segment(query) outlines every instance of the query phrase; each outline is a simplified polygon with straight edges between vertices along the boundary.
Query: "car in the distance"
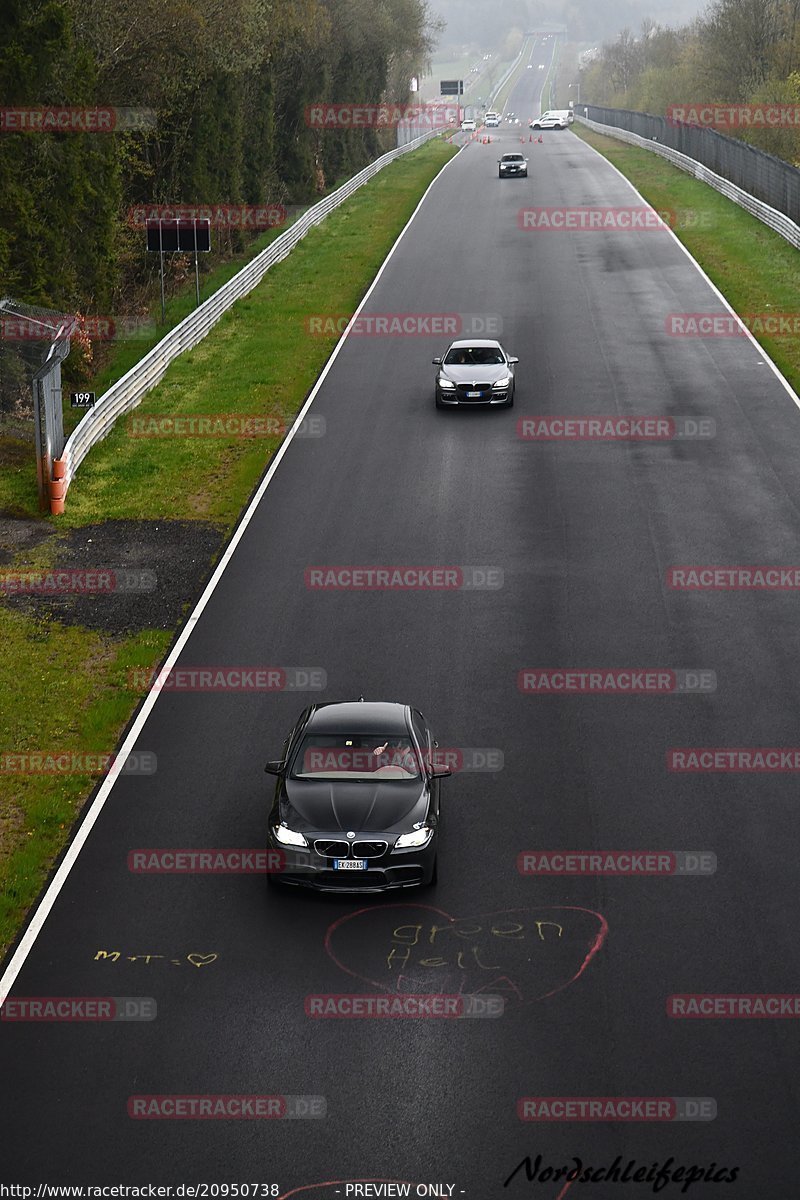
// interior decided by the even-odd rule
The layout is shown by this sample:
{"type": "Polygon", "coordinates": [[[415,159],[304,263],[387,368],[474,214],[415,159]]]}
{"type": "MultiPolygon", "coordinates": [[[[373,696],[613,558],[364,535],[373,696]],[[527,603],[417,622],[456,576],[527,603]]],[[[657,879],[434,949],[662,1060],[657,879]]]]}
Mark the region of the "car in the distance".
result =
{"type": "Polygon", "coordinates": [[[484,120],[484,124],[486,128],[495,128],[499,126],[500,122],[500,114],[495,111],[491,110],[485,113],[484,120]]]}
{"type": "Polygon", "coordinates": [[[511,407],[514,401],[515,385],[514,365],[519,361],[517,357],[508,355],[498,340],[490,339],[460,340],[451,343],[444,355],[432,358],[432,362],[439,367],[435,382],[435,402],[437,408],[478,405],[511,407]]]}
{"type": "Polygon", "coordinates": [[[278,777],[268,822],[267,848],[280,860],[280,868],[267,875],[270,882],[330,891],[380,892],[392,889],[431,885],[436,882],[440,805],[440,780],[452,770],[436,761],[437,743],[422,712],[408,705],[394,702],[368,702],[362,698],[352,702],[315,704],[305,709],[286,739],[281,759],[266,763],[265,771],[278,777]]]}
{"type": "Polygon", "coordinates": [[[567,128],[568,122],[567,117],[554,111],[550,110],[532,119],[529,123],[529,128],[542,130],[545,129],[563,129],[567,128]]]}
{"type": "Polygon", "coordinates": [[[498,162],[498,170],[500,178],[511,177],[515,176],[520,177],[527,177],[528,173],[528,161],[520,152],[510,152],[502,155],[498,162]]]}
{"type": "Polygon", "coordinates": [[[467,118],[461,121],[461,130],[467,132],[475,132],[477,127],[475,119],[467,118]]]}

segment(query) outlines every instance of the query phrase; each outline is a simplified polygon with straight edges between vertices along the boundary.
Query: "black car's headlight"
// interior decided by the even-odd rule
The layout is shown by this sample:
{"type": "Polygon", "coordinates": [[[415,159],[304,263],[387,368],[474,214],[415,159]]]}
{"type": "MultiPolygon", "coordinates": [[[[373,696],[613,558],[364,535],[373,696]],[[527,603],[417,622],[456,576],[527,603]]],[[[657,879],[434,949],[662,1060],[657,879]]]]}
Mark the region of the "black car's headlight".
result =
{"type": "Polygon", "coordinates": [[[497,380],[493,385],[493,389],[499,390],[503,390],[507,389],[510,385],[510,376],[507,376],[497,380]]]}
{"type": "Polygon", "coordinates": [[[441,389],[448,390],[454,390],[456,386],[455,383],[446,378],[440,376],[438,380],[438,385],[441,389]]]}
{"type": "Polygon", "coordinates": [[[434,831],[431,827],[424,826],[419,829],[400,835],[397,840],[393,848],[395,850],[400,850],[416,848],[423,848],[428,845],[433,835],[434,831]]]}
{"type": "Polygon", "coordinates": [[[284,845],[297,847],[308,848],[308,843],[305,837],[301,833],[291,830],[284,822],[280,825],[273,826],[273,833],[277,841],[284,845]]]}

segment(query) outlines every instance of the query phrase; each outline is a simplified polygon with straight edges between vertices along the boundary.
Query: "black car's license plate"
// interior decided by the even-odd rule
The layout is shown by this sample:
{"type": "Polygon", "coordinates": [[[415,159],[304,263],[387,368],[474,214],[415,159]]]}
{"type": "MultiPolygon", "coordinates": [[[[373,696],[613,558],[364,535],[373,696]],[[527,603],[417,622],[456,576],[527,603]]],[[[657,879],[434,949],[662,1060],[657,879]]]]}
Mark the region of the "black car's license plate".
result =
{"type": "Polygon", "coordinates": [[[341,870],[365,870],[369,867],[366,859],[340,859],[336,858],[333,862],[334,869],[341,870]]]}

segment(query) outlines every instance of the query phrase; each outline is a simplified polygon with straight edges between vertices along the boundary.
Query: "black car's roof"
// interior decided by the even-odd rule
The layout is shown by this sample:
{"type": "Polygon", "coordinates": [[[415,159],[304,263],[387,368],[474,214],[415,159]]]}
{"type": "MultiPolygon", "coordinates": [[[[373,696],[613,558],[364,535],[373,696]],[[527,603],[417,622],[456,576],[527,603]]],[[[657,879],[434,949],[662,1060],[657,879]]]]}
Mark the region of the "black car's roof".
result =
{"type": "Polygon", "coordinates": [[[408,730],[406,715],[407,708],[404,704],[392,702],[378,702],[357,701],[351,702],[326,703],[316,706],[309,719],[307,728],[318,732],[343,733],[352,732],[398,734],[406,734],[408,730]]]}

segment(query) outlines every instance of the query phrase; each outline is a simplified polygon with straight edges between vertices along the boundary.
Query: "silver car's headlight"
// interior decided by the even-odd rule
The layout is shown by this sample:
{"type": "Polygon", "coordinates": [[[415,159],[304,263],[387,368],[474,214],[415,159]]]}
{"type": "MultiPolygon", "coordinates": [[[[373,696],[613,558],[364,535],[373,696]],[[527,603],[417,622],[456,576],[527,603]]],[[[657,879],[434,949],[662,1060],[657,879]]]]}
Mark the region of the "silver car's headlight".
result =
{"type": "Polygon", "coordinates": [[[433,835],[433,829],[424,825],[422,828],[400,835],[395,843],[394,850],[415,848],[423,848],[429,843],[433,835]]]}
{"type": "Polygon", "coordinates": [[[305,837],[300,833],[289,829],[287,825],[283,824],[273,827],[273,833],[277,841],[285,845],[308,848],[308,843],[305,837]]]}
{"type": "Polygon", "coordinates": [[[443,377],[439,377],[438,382],[439,387],[446,390],[449,389],[455,389],[456,385],[451,381],[443,377]]]}
{"type": "Polygon", "coordinates": [[[493,388],[498,390],[507,388],[510,384],[510,375],[497,380],[493,385],[493,388]]]}

